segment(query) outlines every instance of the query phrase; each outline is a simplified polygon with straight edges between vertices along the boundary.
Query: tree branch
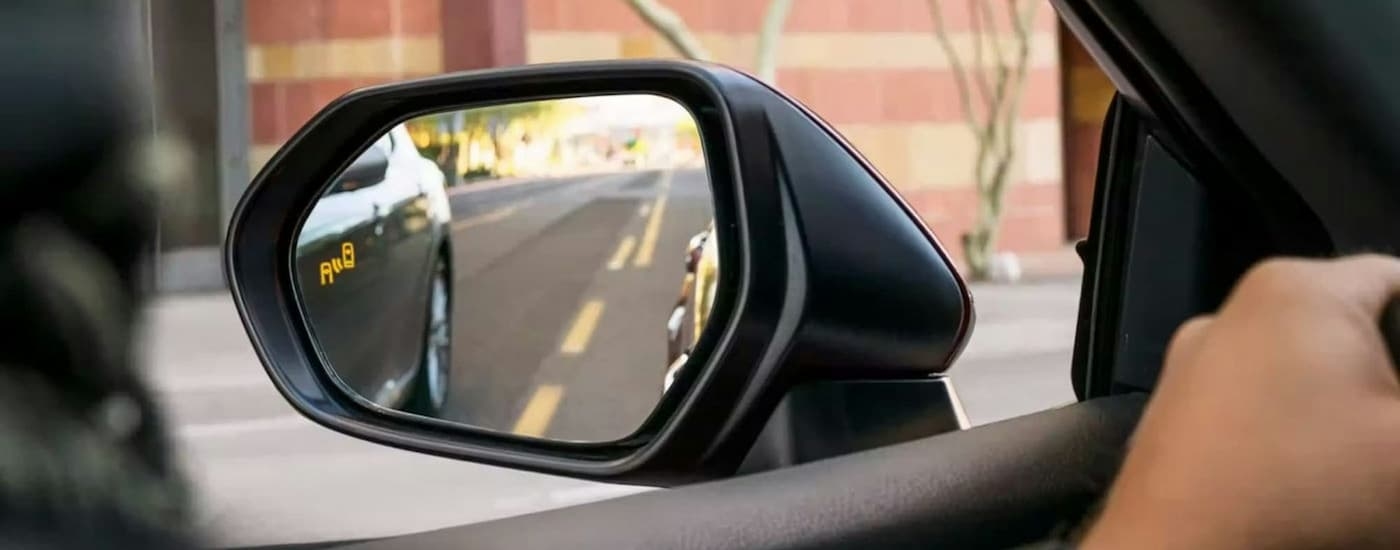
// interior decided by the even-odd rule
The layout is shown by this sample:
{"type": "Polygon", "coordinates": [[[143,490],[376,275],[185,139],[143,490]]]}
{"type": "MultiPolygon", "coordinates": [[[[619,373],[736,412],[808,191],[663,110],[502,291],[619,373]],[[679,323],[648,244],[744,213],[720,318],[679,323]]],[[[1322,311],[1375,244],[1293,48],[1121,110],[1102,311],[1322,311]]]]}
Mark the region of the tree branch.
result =
{"type": "MultiPolygon", "coordinates": [[[[1005,67],[998,66],[994,69],[995,79],[993,90],[988,102],[985,127],[985,135],[979,149],[979,162],[990,162],[998,165],[1003,156],[999,147],[1004,129],[1002,122],[1007,100],[1006,91],[1009,79],[1008,72],[1005,67]]],[[[985,168],[979,165],[978,182],[979,186],[988,191],[995,187],[996,176],[985,178],[985,168]]]]}
{"type": "MultiPolygon", "coordinates": [[[[1024,95],[1026,78],[1028,73],[1031,44],[1031,29],[1039,2],[1035,0],[1014,0],[1007,6],[1016,12],[1012,14],[1013,32],[1017,45],[1015,64],[1010,75],[1011,81],[1009,91],[1011,97],[999,123],[1003,127],[1000,131],[1000,156],[1004,159],[1008,169],[1011,161],[1016,156],[1015,133],[1019,118],[1019,110],[1024,95]]],[[[1010,180],[1004,175],[994,182],[992,192],[1000,196],[1010,180]]]]}
{"type": "Polygon", "coordinates": [[[972,66],[975,70],[974,81],[977,85],[980,96],[982,107],[990,110],[991,87],[987,80],[988,76],[985,70],[984,44],[986,35],[984,31],[986,24],[982,15],[982,11],[976,4],[984,4],[990,0],[967,0],[967,9],[969,13],[974,57],[972,66]]]}
{"type": "Polygon", "coordinates": [[[762,25],[758,41],[755,66],[755,74],[759,79],[769,82],[776,82],[776,75],[778,44],[786,19],[792,4],[792,0],[771,0],[762,25]]]}
{"type": "Polygon", "coordinates": [[[969,0],[969,9],[974,42],[973,49],[977,63],[975,76],[983,94],[985,111],[974,113],[970,106],[968,76],[954,52],[941,16],[938,0],[928,0],[939,43],[948,54],[965,112],[974,131],[977,145],[974,179],[978,200],[976,218],[972,228],[962,237],[973,278],[988,276],[1004,209],[1005,192],[1012,179],[1011,171],[1017,155],[1017,130],[1029,67],[1033,21],[1039,0],[1002,0],[1014,42],[1005,41],[990,0],[969,0]],[[982,51],[992,49],[991,68],[982,64],[982,51]],[[996,41],[989,45],[982,42],[989,39],[996,41]],[[985,120],[979,122],[978,114],[985,120]]]}
{"type": "Polygon", "coordinates": [[[669,8],[654,0],[626,0],[640,16],[661,34],[675,50],[685,57],[694,60],[707,61],[711,60],[710,54],[688,29],[679,15],[669,8]]]}
{"type": "MultiPolygon", "coordinates": [[[[976,2],[980,16],[974,14],[975,18],[979,17],[989,24],[990,28],[979,29],[976,38],[980,42],[989,38],[992,40],[991,48],[996,66],[1005,66],[1005,61],[999,27],[996,23],[997,19],[992,7],[993,2],[989,0],[981,0],[976,2]]],[[[1005,0],[1009,18],[1014,17],[1013,13],[1015,0],[1005,0]]]]}
{"type": "Polygon", "coordinates": [[[1017,45],[1015,64],[1012,68],[1012,81],[1010,89],[1011,97],[1008,103],[1008,108],[1002,118],[1002,125],[1006,128],[1003,132],[1004,138],[1003,149],[1010,156],[1014,148],[1014,128],[1020,115],[1019,111],[1025,91],[1027,75],[1029,70],[1033,22],[1039,2],[1035,0],[1013,0],[1008,6],[1016,11],[1013,21],[1013,32],[1017,45]]]}
{"type": "MultiPolygon", "coordinates": [[[[992,11],[991,2],[979,2],[980,17],[990,22],[990,29],[983,32],[979,32],[977,38],[979,42],[990,38],[993,42],[992,46],[994,61],[994,66],[991,72],[995,75],[995,84],[988,103],[988,122],[991,145],[999,158],[1002,154],[1001,150],[996,150],[1009,130],[1007,120],[1014,122],[1015,118],[1014,114],[1008,119],[1009,105],[1008,94],[1014,94],[1016,85],[1013,69],[1007,65],[1002,43],[1001,28],[996,22],[996,13],[992,11]]],[[[1019,12],[1016,8],[1016,0],[1005,0],[1006,16],[1009,22],[1008,26],[1014,26],[1019,12]]]]}
{"type": "Polygon", "coordinates": [[[949,37],[943,17],[940,0],[928,0],[929,11],[934,25],[934,35],[949,62],[962,111],[969,127],[980,141],[983,134],[982,126],[972,105],[971,94],[971,87],[968,81],[969,76],[959,57],[957,52],[949,37]]]}

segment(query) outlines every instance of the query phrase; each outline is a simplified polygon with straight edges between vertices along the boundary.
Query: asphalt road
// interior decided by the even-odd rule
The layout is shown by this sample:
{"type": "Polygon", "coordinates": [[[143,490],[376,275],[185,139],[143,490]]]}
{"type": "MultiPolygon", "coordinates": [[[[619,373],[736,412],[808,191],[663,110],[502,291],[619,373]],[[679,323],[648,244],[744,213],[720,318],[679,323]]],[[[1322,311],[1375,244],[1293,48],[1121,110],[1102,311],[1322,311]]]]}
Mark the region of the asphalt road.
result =
{"type": "MultiPolygon", "coordinates": [[[[228,546],[339,540],[417,532],[609,498],[646,489],[594,483],[473,464],[392,449],[334,433],[298,416],[268,382],[227,294],[161,296],[149,310],[143,349],[152,379],[171,419],[180,456],[198,490],[203,524],[220,542],[228,546]]],[[[973,286],[979,318],[970,343],[950,373],[973,425],[984,424],[1072,401],[1068,373],[1078,287],[1076,278],[1023,284],[973,286]]],[[[607,302],[588,347],[592,350],[663,345],[659,324],[645,323],[654,338],[608,336],[614,313],[625,310],[612,294],[590,287],[570,300],[556,300],[577,311],[585,297],[600,296],[607,302]]],[[[616,382],[602,375],[585,382],[566,378],[563,393],[546,431],[568,425],[579,403],[603,403],[579,398],[599,392],[613,399],[621,390],[593,390],[616,382]]],[[[645,203],[647,190],[616,182],[600,184],[593,198],[601,204],[618,197],[645,203]]],[[[595,263],[586,273],[598,280],[629,284],[648,271],[634,268],[599,272],[595,263]]],[[[680,268],[680,248],[661,245],[659,236],[653,269],[680,268]]],[[[532,217],[522,210],[498,216],[497,234],[532,217]]],[[[637,212],[617,226],[616,240],[636,232],[635,224],[646,218],[637,212]]],[[[684,176],[673,178],[671,193],[680,194],[684,176]]],[[[669,200],[662,226],[669,226],[673,211],[669,200]]],[[[498,205],[472,213],[469,217],[498,211],[498,205]]],[[[520,394],[534,393],[522,382],[520,394]]]]}
{"type": "Polygon", "coordinates": [[[676,300],[683,276],[683,254],[690,237],[705,228],[713,215],[708,182],[702,170],[628,172],[526,182],[505,201],[477,198],[481,194],[500,195],[501,189],[453,193],[454,296],[452,381],[445,418],[477,426],[532,436],[575,441],[605,441],[623,438],[640,426],[660,398],[666,362],[665,323],[676,300]]]}

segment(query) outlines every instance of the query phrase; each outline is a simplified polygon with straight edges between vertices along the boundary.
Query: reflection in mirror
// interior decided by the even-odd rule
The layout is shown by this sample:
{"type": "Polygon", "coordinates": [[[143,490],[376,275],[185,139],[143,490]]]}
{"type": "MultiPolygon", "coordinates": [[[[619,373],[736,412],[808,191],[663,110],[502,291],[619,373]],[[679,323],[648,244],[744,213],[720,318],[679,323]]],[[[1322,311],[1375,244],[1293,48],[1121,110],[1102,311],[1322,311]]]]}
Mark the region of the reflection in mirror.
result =
{"type": "Polygon", "coordinates": [[[344,389],[376,405],[491,430],[560,441],[597,442],[618,440],[638,429],[689,358],[695,342],[709,323],[719,272],[710,188],[696,122],[680,103],[654,95],[611,95],[513,103],[431,114],[393,126],[329,184],[299,231],[295,253],[299,295],[310,330],[335,379],[344,389]]]}

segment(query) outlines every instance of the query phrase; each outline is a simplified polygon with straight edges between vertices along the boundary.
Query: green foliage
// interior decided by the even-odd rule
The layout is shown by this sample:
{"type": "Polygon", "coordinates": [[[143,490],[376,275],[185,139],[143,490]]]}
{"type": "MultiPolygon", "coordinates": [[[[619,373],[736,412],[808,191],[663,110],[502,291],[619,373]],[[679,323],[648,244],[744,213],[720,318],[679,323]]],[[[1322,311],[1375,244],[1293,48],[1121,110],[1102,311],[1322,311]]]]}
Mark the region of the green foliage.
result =
{"type": "Polygon", "coordinates": [[[410,131],[423,154],[439,160],[445,170],[454,170],[461,155],[474,141],[483,144],[495,162],[489,162],[491,171],[498,176],[514,171],[509,161],[513,144],[522,136],[528,135],[532,139],[550,139],[549,134],[570,118],[580,112],[580,106],[567,99],[509,103],[438,113],[416,118],[408,123],[410,131]]]}
{"type": "MultiPolygon", "coordinates": [[[[489,132],[494,126],[498,133],[517,124],[545,121],[552,121],[568,111],[559,99],[539,101],[513,103],[469,109],[463,112],[463,129],[470,134],[489,132]]],[[[452,113],[444,115],[450,117],[452,113]]]]}
{"type": "Polygon", "coordinates": [[[479,166],[468,169],[462,173],[462,178],[465,183],[469,183],[474,181],[486,179],[494,179],[496,176],[495,172],[491,168],[479,166]]]}

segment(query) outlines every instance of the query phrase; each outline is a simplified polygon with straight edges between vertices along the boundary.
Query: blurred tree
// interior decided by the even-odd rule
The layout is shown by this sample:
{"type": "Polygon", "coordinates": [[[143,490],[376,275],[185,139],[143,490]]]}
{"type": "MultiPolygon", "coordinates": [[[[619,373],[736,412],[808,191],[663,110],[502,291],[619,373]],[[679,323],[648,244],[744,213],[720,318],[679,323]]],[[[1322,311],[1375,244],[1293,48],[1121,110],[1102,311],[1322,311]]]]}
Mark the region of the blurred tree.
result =
{"type": "Polygon", "coordinates": [[[550,111],[554,102],[541,101],[535,102],[512,103],[466,110],[461,117],[467,136],[485,136],[490,141],[493,157],[493,165],[500,173],[500,168],[508,163],[510,148],[504,138],[508,130],[529,118],[542,115],[550,111]]]}
{"type": "Polygon", "coordinates": [[[578,111],[575,106],[560,100],[539,101],[512,103],[439,113],[420,117],[410,121],[410,130],[416,139],[424,140],[417,144],[424,154],[431,156],[447,174],[459,173],[459,158],[474,141],[483,140],[490,144],[490,167],[468,164],[467,171],[479,176],[482,168],[489,168],[491,174],[498,175],[509,165],[511,147],[506,138],[508,134],[528,134],[548,136],[552,130],[578,111]]]}
{"type": "Polygon", "coordinates": [[[694,155],[698,156],[701,152],[701,147],[700,137],[697,124],[694,118],[687,116],[680,119],[676,122],[674,130],[677,137],[677,147],[687,155],[694,155]]]}
{"type": "Polygon", "coordinates": [[[944,0],[927,0],[938,44],[949,61],[965,120],[976,141],[976,157],[973,176],[978,199],[977,214],[973,228],[961,237],[971,278],[985,280],[990,274],[1003,212],[1006,189],[1011,180],[1010,170],[1017,155],[1016,141],[1020,107],[1028,70],[1033,20],[1041,0],[967,0],[971,21],[972,63],[965,64],[944,23],[944,0]],[[986,59],[984,50],[990,50],[990,60],[986,59]]]}
{"type": "MultiPolygon", "coordinates": [[[[707,61],[713,60],[709,52],[690,31],[681,17],[669,8],[655,0],[625,0],[639,16],[661,34],[676,51],[688,59],[707,61]]],[[[759,34],[754,71],[755,76],[767,82],[776,82],[776,71],[777,45],[793,0],[770,0],[759,34]]]]}

